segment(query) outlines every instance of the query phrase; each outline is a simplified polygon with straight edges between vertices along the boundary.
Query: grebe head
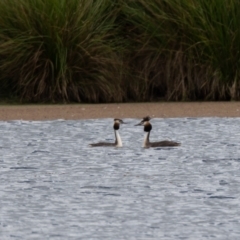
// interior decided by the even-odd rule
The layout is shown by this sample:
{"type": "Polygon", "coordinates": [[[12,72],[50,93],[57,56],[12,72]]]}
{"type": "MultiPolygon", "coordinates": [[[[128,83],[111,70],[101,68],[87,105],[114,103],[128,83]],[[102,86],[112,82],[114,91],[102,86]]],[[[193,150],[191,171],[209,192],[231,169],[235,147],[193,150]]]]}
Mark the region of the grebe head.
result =
{"type": "Polygon", "coordinates": [[[125,121],[124,123],[122,119],[114,119],[114,125],[113,126],[114,130],[119,130],[120,126],[120,124],[126,124],[125,121]]]}
{"type": "Polygon", "coordinates": [[[144,117],[142,121],[134,126],[144,126],[144,131],[146,132],[150,132],[152,130],[152,126],[150,122],[150,118],[151,119],[149,116],[145,116],[147,117],[144,117]]]}

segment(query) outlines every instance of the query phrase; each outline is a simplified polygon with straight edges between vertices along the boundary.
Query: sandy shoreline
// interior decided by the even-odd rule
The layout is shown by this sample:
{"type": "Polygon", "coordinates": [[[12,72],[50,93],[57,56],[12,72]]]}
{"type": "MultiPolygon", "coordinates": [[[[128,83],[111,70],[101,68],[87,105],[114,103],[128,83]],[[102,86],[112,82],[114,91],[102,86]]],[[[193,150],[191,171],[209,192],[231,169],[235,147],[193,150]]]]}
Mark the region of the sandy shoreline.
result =
{"type": "Polygon", "coordinates": [[[167,102],[163,102],[159,103],[138,103],[104,104],[76,104],[54,105],[0,105],[0,120],[35,120],[72,119],[85,119],[108,118],[141,118],[146,115],[153,117],[165,118],[186,117],[240,117],[240,102],[183,102],[179,103],[167,102]]]}

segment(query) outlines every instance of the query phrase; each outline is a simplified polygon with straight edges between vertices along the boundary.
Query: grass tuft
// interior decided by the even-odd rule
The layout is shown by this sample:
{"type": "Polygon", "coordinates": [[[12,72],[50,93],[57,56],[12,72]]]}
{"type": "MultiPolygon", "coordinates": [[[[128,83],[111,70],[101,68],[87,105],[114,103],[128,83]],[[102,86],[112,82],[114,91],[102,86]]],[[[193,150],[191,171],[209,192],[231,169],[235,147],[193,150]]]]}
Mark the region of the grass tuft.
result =
{"type": "Polygon", "coordinates": [[[205,100],[240,100],[240,45],[240,4],[239,0],[220,1],[216,0],[208,2],[204,0],[153,0],[149,1],[141,0],[136,1],[88,0],[34,0],[1,0],[0,8],[0,98],[17,98],[24,102],[112,102],[165,100],[172,101],[205,100]]]}

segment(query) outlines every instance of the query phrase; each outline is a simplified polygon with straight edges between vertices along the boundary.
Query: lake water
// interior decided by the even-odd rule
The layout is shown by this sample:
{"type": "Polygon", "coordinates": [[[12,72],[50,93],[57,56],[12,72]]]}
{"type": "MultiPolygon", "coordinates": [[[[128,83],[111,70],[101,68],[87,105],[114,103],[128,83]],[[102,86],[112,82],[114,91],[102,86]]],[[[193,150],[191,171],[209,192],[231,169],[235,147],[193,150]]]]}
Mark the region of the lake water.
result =
{"type": "Polygon", "coordinates": [[[176,118],[174,119],[152,119],[153,129],[151,135],[151,141],[169,139],[181,142],[182,146],[175,148],[142,149],[142,145],[144,133],[142,127],[133,127],[140,119],[124,119],[128,124],[121,126],[120,133],[124,146],[120,148],[90,148],[88,144],[104,140],[114,142],[114,137],[111,119],[68,121],[63,120],[51,121],[16,121],[0,122],[0,240],[15,239],[156,239],[166,240],[179,239],[192,239],[196,240],[207,239],[240,239],[240,118],[176,118]]]}

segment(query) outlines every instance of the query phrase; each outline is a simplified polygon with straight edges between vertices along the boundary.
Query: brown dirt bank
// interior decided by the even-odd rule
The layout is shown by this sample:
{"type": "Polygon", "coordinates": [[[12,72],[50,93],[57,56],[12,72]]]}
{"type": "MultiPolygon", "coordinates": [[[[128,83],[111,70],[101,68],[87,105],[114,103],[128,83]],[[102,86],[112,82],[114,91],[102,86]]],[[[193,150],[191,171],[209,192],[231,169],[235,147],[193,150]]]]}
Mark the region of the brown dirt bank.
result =
{"type": "Polygon", "coordinates": [[[55,105],[4,105],[0,106],[0,120],[41,120],[64,119],[83,119],[106,118],[141,118],[146,115],[162,118],[187,117],[240,117],[240,102],[184,102],[178,103],[168,102],[160,103],[135,103],[113,104],[77,104],[55,105]]]}

